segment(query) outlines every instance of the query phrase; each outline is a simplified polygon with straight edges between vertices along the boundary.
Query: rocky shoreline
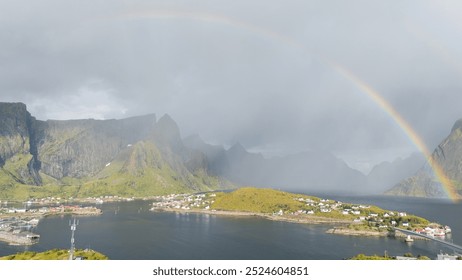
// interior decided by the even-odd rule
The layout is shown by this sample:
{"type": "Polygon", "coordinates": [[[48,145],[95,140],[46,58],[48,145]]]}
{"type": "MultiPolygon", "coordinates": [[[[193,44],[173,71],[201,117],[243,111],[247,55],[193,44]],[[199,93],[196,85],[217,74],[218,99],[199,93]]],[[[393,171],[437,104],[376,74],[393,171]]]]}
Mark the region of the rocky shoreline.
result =
{"type": "Polygon", "coordinates": [[[343,235],[356,236],[367,236],[386,237],[391,235],[388,231],[380,231],[356,230],[343,227],[336,227],[326,231],[326,233],[343,235]]]}
{"type": "Polygon", "coordinates": [[[260,213],[247,212],[239,211],[226,211],[214,210],[192,209],[185,209],[163,208],[157,208],[152,211],[166,212],[187,213],[206,214],[213,215],[230,216],[234,216],[238,217],[246,216],[259,217],[275,221],[290,222],[294,223],[313,224],[341,224],[346,225],[351,223],[351,221],[344,220],[340,219],[335,219],[326,217],[312,216],[285,216],[275,215],[260,213]]]}

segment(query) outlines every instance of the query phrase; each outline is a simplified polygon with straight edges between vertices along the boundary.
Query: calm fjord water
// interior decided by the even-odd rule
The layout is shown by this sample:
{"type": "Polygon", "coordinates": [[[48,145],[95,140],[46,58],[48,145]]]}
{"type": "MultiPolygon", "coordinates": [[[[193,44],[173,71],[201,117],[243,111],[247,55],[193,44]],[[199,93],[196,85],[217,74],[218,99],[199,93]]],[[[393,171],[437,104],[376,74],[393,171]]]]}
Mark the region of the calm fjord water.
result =
{"type": "MultiPolygon", "coordinates": [[[[77,248],[92,248],[105,254],[111,259],[133,260],[176,259],[277,259],[336,260],[348,258],[360,253],[382,255],[386,250],[389,255],[400,255],[410,252],[415,255],[424,255],[434,258],[440,250],[451,253],[450,249],[431,241],[416,241],[412,244],[407,244],[400,239],[369,237],[354,237],[328,234],[324,233],[331,226],[298,224],[273,221],[252,217],[228,217],[198,214],[156,213],[148,211],[151,203],[147,201],[136,201],[105,204],[101,206],[103,215],[95,217],[79,217],[80,223],[75,234],[77,248]]],[[[387,197],[327,197],[347,202],[374,204],[386,209],[398,210],[422,216],[434,221],[451,226],[453,230],[452,238],[454,243],[462,244],[462,204],[454,204],[446,201],[387,197]]],[[[6,255],[25,250],[42,251],[54,248],[70,248],[70,216],[56,217],[42,219],[35,231],[42,236],[38,244],[29,247],[8,245],[0,242],[0,255],[6,255]]]]}

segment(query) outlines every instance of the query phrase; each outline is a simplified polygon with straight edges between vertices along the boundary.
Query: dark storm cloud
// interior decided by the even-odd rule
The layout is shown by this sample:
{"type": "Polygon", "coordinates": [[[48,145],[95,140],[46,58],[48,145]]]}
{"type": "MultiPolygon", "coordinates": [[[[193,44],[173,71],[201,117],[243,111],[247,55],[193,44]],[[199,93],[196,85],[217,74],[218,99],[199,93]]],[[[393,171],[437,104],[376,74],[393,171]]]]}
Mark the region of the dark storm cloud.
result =
{"type": "Polygon", "coordinates": [[[453,122],[462,115],[456,104],[461,104],[462,50],[462,25],[457,15],[462,9],[457,2],[443,1],[244,1],[164,1],[0,1],[0,83],[1,101],[21,101],[26,103],[33,114],[39,118],[118,118],[147,113],[169,113],[179,124],[184,135],[197,132],[208,141],[230,145],[237,141],[252,149],[280,153],[313,149],[323,149],[343,152],[374,149],[393,150],[413,149],[413,145],[393,119],[352,82],[334,70],[327,61],[340,64],[377,91],[407,120],[432,148],[447,135],[453,122]]]}

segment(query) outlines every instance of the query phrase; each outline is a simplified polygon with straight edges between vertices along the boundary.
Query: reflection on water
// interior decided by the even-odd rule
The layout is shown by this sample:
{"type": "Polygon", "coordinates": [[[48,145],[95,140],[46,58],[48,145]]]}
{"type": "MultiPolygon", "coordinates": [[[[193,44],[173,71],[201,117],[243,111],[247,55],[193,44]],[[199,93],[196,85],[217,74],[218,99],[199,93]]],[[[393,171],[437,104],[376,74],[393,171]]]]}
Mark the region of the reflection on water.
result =
{"type": "MultiPolygon", "coordinates": [[[[194,214],[190,213],[155,213],[148,211],[150,202],[142,201],[102,204],[103,215],[93,217],[79,217],[80,223],[75,233],[77,248],[92,248],[105,254],[111,259],[278,259],[345,259],[360,253],[382,255],[386,250],[389,255],[402,255],[409,252],[415,255],[427,255],[433,259],[440,250],[451,253],[449,249],[435,242],[424,240],[416,240],[409,244],[400,239],[389,238],[341,236],[324,233],[330,226],[287,223],[252,217],[236,217],[194,214]]],[[[462,205],[418,200],[399,200],[380,197],[382,198],[355,198],[359,200],[366,199],[372,204],[376,204],[384,208],[398,210],[423,216],[440,223],[450,225],[453,229],[452,235],[447,237],[460,244],[462,243],[462,223],[455,213],[462,213],[462,205]]],[[[0,242],[0,256],[26,250],[42,251],[54,248],[70,248],[69,216],[44,218],[37,227],[35,232],[42,236],[38,244],[28,247],[16,247],[0,242]]],[[[356,202],[351,198],[342,198],[343,201],[356,202]]]]}

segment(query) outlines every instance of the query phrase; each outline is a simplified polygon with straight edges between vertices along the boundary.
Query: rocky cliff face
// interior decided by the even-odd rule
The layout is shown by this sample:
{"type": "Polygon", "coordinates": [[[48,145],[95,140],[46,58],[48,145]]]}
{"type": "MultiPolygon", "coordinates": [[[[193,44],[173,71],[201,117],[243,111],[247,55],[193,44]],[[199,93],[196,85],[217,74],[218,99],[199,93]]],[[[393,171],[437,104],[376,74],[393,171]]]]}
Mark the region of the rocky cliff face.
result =
{"type": "Polygon", "coordinates": [[[25,105],[21,103],[0,103],[0,167],[7,173],[18,181],[25,184],[40,184],[41,181],[37,171],[40,165],[37,159],[37,147],[34,140],[35,136],[35,128],[36,121],[28,112],[25,105]]]}
{"type": "MultiPolygon", "coordinates": [[[[431,159],[441,167],[446,175],[453,183],[460,197],[462,197],[462,119],[456,122],[451,130],[450,135],[439,144],[432,154],[431,159]]],[[[386,193],[392,195],[402,195],[428,197],[444,197],[445,193],[440,183],[434,175],[433,172],[428,163],[413,176],[400,182],[386,193]]]]}
{"type": "Polygon", "coordinates": [[[142,188],[145,194],[151,193],[147,188],[156,188],[166,194],[173,188],[184,191],[188,189],[201,190],[219,186],[211,186],[216,182],[209,178],[204,160],[205,156],[184,147],[178,127],[169,116],[164,116],[157,122],[155,114],[118,120],[80,120],[58,121],[54,120],[38,121],[30,115],[25,105],[20,103],[0,103],[0,184],[12,186],[16,184],[31,185],[42,185],[44,179],[55,184],[62,184],[67,180],[78,180],[79,184],[92,184],[96,186],[116,186],[122,188],[142,188]]]}
{"type": "Polygon", "coordinates": [[[145,138],[151,133],[156,122],[155,114],[141,117],[132,118],[121,120],[84,120],[62,121],[51,121],[41,122],[38,127],[35,140],[37,144],[38,158],[41,164],[41,171],[46,174],[54,178],[60,179],[66,177],[81,178],[95,176],[107,163],[112,161],[127,145],[133,144],[145,138]]]}

